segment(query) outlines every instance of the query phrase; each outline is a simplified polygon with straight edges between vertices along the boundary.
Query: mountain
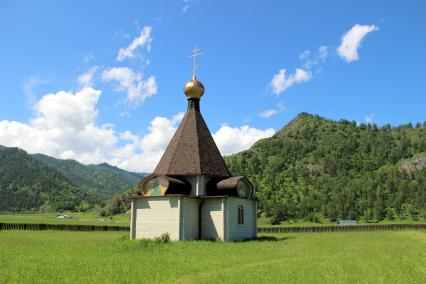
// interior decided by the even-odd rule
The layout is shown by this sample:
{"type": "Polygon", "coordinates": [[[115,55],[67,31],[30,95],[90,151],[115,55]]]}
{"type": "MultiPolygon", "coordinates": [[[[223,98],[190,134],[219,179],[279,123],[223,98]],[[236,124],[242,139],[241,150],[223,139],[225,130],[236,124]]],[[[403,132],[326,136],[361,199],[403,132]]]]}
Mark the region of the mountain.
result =
{"type": "Polygon", "coordinates": [[[146,176],[150,174],[146,173],[139,173],[123,170],[115,166],[113,166],[107,163],[102,163],[94,166],[107,169],[118,174],[121,174],[127,176],[132,179],[137,181],[137,182],[144,178],[146,176]]]}
{"type": "Polygon", "coordinates": [[[290,219],[302,219],[314,221],[327,218],[333,221],[337,219],[353,219],[378,220],[400,218],[426,218],[426,169],[423,165],[426,158],[426,122],[422,124],[418,123],[414,126],[410,124],[393,127],[386,125],[379,127],[374,124],[359,124],[346,120],[335,121],[306,113],[301,113],[272,137],[260,140],[248,150],[226,157],[225,161],[233,175],[246,175],[255,185],[260,210],[265,212],[276,223],[290,219]]]}
{"type": "Polygon", "coordinates": [[[18,148],[9,148],[1,146],[0,149],[0,211],[10,211],[14,212],[29,211],[51,211],[70,210],[75,211],[79,210],[83,211],[91,208],[100,202],[101,198],[98,194],[88,191],[75,184],[55,169],[47,166],[27,153],[23,150],[18,148]]]}
{"type": "Polygon", "coordinates": [[[55,158],[41,154],[34,154],[33,157],[46,165],[55,169],[74,183],[91,191],[97,192],[102,194],[106,197],[110,197],[123,192],[136,185],[147,174],[128,172],[105,163],[97,165],[84,165],[72,160],[64,160],[55,158]]]}

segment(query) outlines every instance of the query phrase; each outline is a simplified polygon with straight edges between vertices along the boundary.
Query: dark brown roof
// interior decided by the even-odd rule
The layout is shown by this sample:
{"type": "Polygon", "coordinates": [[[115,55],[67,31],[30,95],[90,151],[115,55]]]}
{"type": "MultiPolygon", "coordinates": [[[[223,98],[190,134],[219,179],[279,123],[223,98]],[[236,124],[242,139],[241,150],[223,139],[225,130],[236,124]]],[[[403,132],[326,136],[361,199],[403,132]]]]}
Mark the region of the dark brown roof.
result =
{"type": "Polygon", "coordinates": [[[217,187],[219,190],[236,188],[239,180],[245,179],[245,177],[243,176],[235,176],[228,178],[220,181],[220,182],[217,183],[217,187]]]}
{"type": "Polygon", "coordinates": [[[199,110],[198,105],[199,101],[190,101],[188,110],[181,123],[168,146],[159,163],[154,171],[154,175],[183,176],[204,175],[220,177],[229,177],[230,174],[206,124],[199,110]]]}

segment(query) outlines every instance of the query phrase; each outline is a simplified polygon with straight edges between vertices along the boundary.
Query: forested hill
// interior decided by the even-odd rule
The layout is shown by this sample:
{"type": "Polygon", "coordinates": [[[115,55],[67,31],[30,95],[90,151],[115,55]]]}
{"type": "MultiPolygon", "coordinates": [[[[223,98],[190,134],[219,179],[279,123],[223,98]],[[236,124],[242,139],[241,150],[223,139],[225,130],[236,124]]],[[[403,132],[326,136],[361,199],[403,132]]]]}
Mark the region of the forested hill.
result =
{"type": "Polygon", "coordinates": [[[256,185],[260,208],[276,223],[288,219],[302,219],[314,221],[324,217],[334,220],[339,219],[355,219],[378,220],[400,218],[426,218],[426,123],[413,125],[409,124],[396,127],[388,125],[381,127],[371,124],[365,125],[345,120],[335,121],[313,115],[301,113],[272,137],[258,141],[251,149],[225,158],[226,163],[233,175],[246,175],[256,185]]]}
{"type": "Polygon", "coordinates": [[[86,190],[76,185],[53,168],[49,167],[35,159],[24,151],[18,148],[7,148],[2,146],[0,149],[0,211],[13,211],[17,212],[26,211],[52,211],[56,212],[62,210],[83,211],[91,208],[100,202],[101,198],[98,194],[86,190]]]}
{"type": "Polygon", "coordinates": [[[113,196],[123,193],[132,188],[147,174],[128,172],[105,163],[97,165],[84,165],[72,160],[62,160],[39,154],[30,155],[18,148],[9,148],[0,145],[0,211],[58,211],[62,210],[83,211],[102,205],[113,196]]]}
{"type": "Polygon", "coordinates": [[[136,185],[146,174],[142,174],[125,171],[105,163],[97,165],[84,165],[72,160],[63,160],[40,154],[35,154],[34,157],[41,162],[57,170],[74,183],[87,189],[93,191],[103,194],[107,197],[111,197],[115,195],[123,192],[136,185]]]}

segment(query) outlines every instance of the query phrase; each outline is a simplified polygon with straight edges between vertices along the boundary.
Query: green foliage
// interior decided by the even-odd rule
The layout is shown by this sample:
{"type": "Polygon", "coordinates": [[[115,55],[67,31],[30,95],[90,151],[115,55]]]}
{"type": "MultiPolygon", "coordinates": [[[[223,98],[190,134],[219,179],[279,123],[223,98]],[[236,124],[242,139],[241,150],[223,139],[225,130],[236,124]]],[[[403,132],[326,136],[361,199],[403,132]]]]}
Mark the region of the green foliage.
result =
{"type": "Polygon", "coordinates": [[[105,163],[97,165],[84,165],[72,160],[63,160],[54,158],[40,154],[35,154],[34,157],[38,160],[50,167],[55,169],[58,171],[74,183],[91,191],[100,193],[109,198],[115,195],[123,192],[136,185],[146,174],[142,174],[125,171],[105,163]]]}
{"type": "Polygon", "coordinates": [[[165,232],[167,233],[160,234],[162,235],[154,240],[158,243],[164,244],[169,243],[170,243],[170,237],[169,233],[165,232]]]}
{"type": "Polygon", "coordinates": [[[121,232],[9,231],[0,231],[0,283],[130,283],[134,282],[151,283],[351,283],[424,283],[426,278],[426,231],[372,232],[358,232],[287,234],[264,235],[257,240],[233,243],[205,241],[187,241],[159,244],[152,241],[128,240],[129,235],[121,232]]]}
{"type": "Polygon", "coordinates": [[[99,215],[102,216],[110,216],[127,212],[130,208],[130,203],[129,198],[130,198],[136,195],[137,188],[133,187],[127,191],[120,194],[112,198],[108,201],[107,201],[105,206],[102,207],[99,211],[99,215]]]}
{"type": "Polygon", "coordinates": [[[52,212],[68,211],[83,212],[90,210],[96,206],[105,206],[105,200],[117,194],[121,194],[112,199],[102,212],[104,216],[125,212],[129,207],[127,201],[118,202],[120,196],[127,197],[126,191],[148,174],[128,172],[104,163],[99,165],[83,165],[73,160],[60,160],[41,154],[29,155],[21,149],[0,146],[0,211],[19,212],[35,211],[52,212]],[[107,206],[112,202],[113,206],[107,206]]]}
{"type": "Polygon", "coordinates": [[[407,218],[414,220],[426,217],[426,167],[412,166],[426,161],[426,124],[413,126],[409,124],[393,128],[389,124],[379,128],[373,124],[358,124],[346,120],[334,121],[305,113],[302,113],[272,137],[258,142],[250,149],[225,158],[230,171],[235,175],[246,175],[255,186],[260,208],[274,224],[282,221],[302,219],[311,221],[325,217],[333,221],[340,219],[364,219],[370,221],[378,221],[386,219],[407,218]],[[416,156],[416,163],[408,162],[416,156]]]}
{"type": "Polygon", "coordinates": [[[22,150],[17,148],[11,148],[1,147],[0,152],[0,211],[18,212],[27,211],[44,211],[49,212],[70,211],[87,210],[94,207],[100,200],[100,196],[95,193],[88,192],[76,185],[61,174],[55,170],[43,164],[22,150]]]}

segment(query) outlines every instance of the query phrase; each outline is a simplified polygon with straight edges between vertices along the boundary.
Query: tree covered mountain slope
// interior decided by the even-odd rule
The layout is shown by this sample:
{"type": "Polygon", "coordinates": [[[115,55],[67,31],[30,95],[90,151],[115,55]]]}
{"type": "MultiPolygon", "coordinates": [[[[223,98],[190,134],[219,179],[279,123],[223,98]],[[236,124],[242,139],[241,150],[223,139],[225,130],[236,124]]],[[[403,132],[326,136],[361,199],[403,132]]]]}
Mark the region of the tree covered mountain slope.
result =
{"type": "Polygon", "coordinates": [[[380,128],[373,124],[358,124],[345,120],[335,121],[302,112],[272,137],[258,141],[251,149],[224,158],[233,175],[246,175],[255,185],[260,208],[276,223],[290,219],[303,219],[315,221],[323,217],[333,220],[340,219],[355,219],[378,220],[400,218],[426,218],[426,167],[422,166],[426,160],[426,123],[414,125],[409,124],[393,127],[386,125],[380,128]]]}
{"type": "Polygon", "coordinates": [[[99,203],[101,199],[99,195],[89,191],[75,184],[53,168],[47,166],[22,150],[18,148],[14,148],[0,147],[0,211],[18,212],[27,211],[58,211],[63,210],[82,211],[87,210],[99,203]]]}
{"type": "Polygon", "coordinates": [[[106,197],[110,197],[123,192],[136,185],[145,175],[145,174],[134,173],[123,170],[105,163],[97,165],[84,165],[72,160],[64,160],[55,158],[41,154],[35,154],[32,156],[46,165],[55,169],[76,184],[89,190],[103,194],[106,197]]]}

